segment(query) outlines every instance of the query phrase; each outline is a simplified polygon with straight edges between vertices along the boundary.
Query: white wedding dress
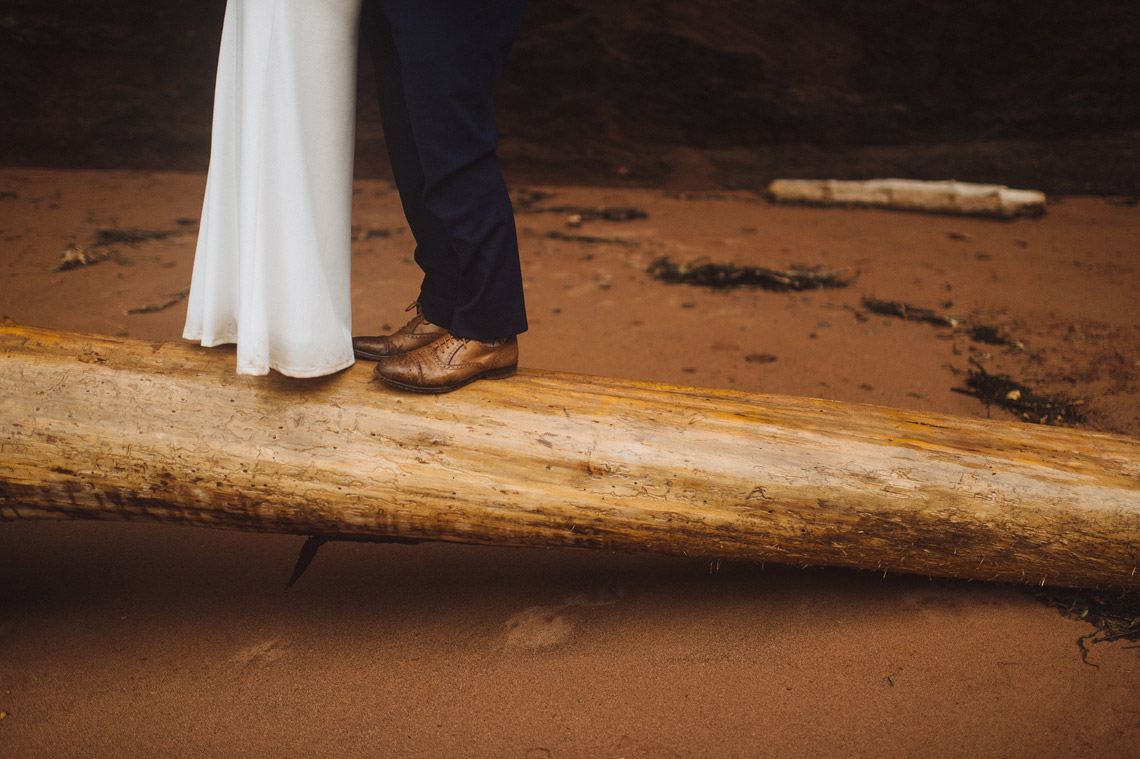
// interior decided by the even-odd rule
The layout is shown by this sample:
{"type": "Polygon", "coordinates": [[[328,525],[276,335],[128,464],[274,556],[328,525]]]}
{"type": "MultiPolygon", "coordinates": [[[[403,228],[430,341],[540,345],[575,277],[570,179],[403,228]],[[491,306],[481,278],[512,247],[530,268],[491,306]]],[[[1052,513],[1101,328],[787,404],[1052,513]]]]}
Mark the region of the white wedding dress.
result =
{"type": "Polygon", "coordinates": [[[238,374],[263,375],[271,369],[292,377],[311,377],[334,373],[352,364],[350,281],[351,211],[359,0],[230,0],[227,5],[218,66],[209,172],[183,336],[208,347],[236,342],[238,374]]]}

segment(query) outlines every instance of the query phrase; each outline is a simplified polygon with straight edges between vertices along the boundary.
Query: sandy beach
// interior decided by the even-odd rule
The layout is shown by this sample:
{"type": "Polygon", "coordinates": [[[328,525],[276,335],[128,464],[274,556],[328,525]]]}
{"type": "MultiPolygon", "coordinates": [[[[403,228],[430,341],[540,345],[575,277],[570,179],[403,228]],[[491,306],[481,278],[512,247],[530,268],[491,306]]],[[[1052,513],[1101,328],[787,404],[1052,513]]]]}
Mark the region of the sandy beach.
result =
{"type": "MultiPolygon", "coordinates": [[[[1077,640],[1095,628],[1060,615],[1025,588],[854,571],[585,552],[455,546],[327,545],[295,588],[283,590],[303,539],[148,524],[0,523],[0,754],[15,757],[168,756],[807,757],[1140,757],[1140,648],[1128,641],[1094,644],[1084,662],[1077,640]]],[[[860,209],[828,209],[771,205],[758,192],[566,186],[525,186],[509,177],[516,203],[531,328],[520,340],[523,366],[1013,420],[1014,415],[961,392],[971,366],[1007,375],[1037,390],[1083,400],[1081,428],[1140,437],[1140,208],[1133,197],[1052,197],[1044,217],[1009,221],[860,209]],[[847,272],[849,287],[811,291],[722,290],[656,281],[645,270],[660,257],[780,269],[806,265],[847,272]],[[866,296],[938,311],[964,325],[992,327],[1001,344],[973,340],[966,332],[871,312],[866,296]],[[575,220],[578,210],[635,207],[646,215],[630,221],[575,220]]],[[[201,173],[0,169],[0,316],[25,325],[155,340],[180,340],[205,176],[201,173]],[[77,246],[95,263],[59,270],[62,253],[77,246]],[[96,244],[101,230],[148,232],[142,239],[96,244]]],[[[353,298],[355,332],[372,333],[400,326],[420,280],[396,193],[386,180],[359,179],[354,207],[353,298]]]]}

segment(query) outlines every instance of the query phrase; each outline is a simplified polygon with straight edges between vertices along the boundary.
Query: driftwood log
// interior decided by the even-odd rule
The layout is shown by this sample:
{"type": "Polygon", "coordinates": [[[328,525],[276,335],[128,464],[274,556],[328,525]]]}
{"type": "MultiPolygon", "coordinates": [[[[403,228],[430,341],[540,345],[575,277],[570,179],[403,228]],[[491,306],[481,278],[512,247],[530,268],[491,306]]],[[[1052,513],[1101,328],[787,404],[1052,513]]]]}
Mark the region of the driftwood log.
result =
{"type": "Polygon", "coordinates": [[[362,539],[437,540],[508,546],[572,547],[855,567],[956,577],[1089,587],[1140,589],[1140,441],[1105,434],[903,411],[887,408],[533,371],[436,397],[395,393],[372,382],[368,364],[319,380],[237,376],[232,351],[0,326],[0,520],[72,518],[163,522],[221,528],[362,539]]]}
{"type": "Polygon", "coordinates": [[[776,179],[768,187],[769,196],[777,202],[830,206],[835,205],[865,206],[924,212],[988,216],[1008,219],[1020,216],[1041,216],[1046,211],[1046,196],[1038,191],[1012,189],[1002,185],[968,183],[953,180],[931,181],[889,178],[860,181],[776,179]]]}

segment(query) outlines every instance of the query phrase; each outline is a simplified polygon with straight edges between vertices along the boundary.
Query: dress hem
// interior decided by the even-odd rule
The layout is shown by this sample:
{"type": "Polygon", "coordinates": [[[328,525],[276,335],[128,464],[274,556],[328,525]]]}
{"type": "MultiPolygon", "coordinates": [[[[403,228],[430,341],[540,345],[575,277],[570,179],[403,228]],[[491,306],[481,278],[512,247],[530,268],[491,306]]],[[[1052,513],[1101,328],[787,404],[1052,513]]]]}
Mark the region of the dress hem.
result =
{"type": "MultiPolygon", "coordinates": [[[[297,368],[284,365],[274,361],[270,361],[265,364],[237,365],[236,374],[248,376],[266,376],[271,369],[287,377],[302,379],[313,378],[334,374],[355,364],[355,357],[351,356],[340,362],[326,366],[297,368]]],[[[223,336],[206,339],[199,336],[194,336],[183,334],[184,339],[200,343],[202,347],[209,348],[218,347],[224,345],[236,345],[237,341],[234,337],[223,336]]]]}

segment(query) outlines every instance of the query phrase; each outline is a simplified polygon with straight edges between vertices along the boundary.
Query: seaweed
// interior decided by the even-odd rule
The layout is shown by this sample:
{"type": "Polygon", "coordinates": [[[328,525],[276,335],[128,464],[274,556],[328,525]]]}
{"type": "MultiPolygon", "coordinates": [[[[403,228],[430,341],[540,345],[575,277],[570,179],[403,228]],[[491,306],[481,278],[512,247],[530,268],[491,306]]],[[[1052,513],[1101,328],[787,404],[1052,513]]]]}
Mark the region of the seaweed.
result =
{"type": "Polygon", "coordinates": [[[1084,404],[1084,399],[1075,399],[1062,395],[1053,395],[1037,392],[1005,375],[991,374],[979,363],[971,357],[970,362],[978,368],[968,370],[965,388],[952,388],[956,392],[976,397],[988,407],[995,405],[1013,413],[1028,422],[1058,426],[1067,426],[1078,423],[1083,420],[1082,408],[1084,404]]]}
{"type": "Polygon", "coordinates": [[[528,188],[520,188],[513,193],[513,205],[516,213],[537,212],[532,210],[533,206],[543,201],[556,197],[555,193],[537,190],[532,190],[528,188]]]}
{"type": "Polygon", "coordinates": [[[117,251],[96,251],[76,246],[63,250],[59,255],[59,263],[48,269],[53,272],[61,272],[80,267],[93,265],[112,258],[117,255],[117,251]]]}
{"type": "Polygon", "coordinates": [[[182,230],[149,230],[134,228],[113,229],[99,229],[90,246],[94,247],[121,244],[136,246],[142,242],[167,238],[182,233],[182,230]]]}
{"type": "Polygon", "coordinates": [[[561,213],[569,215],[571,223],[580,224],[586,221],[600,220],[614,222],[624,222],[644,219],[648,218],[648,214],[644,209],[633,207],[605,207],[593,208],[574,206],[559,206],[555,207],[542,209],[537,212],[561,213]]]}
{"type": "Polygon", "coordinates": [[[915,306],[904,302],[883,300],[868,296],[864,296],[861,303],[867,310],[880,315],[900,317],[904,320],[925,322],[939,327],[947,327],[965,333],[972,341],[986,344],[1007,346],[1020,351],[1025,347],[1023,343],[1004,336],[997,326],[982,324],[963,326],[958,319],[932,310],[915,306]]]}
{"type": "MultiPolygon", "coordinates": [[[[130,261],[121,258],[119,251],[111,246],[122,244],[134,247],[145,241],[164,239],[185,233],[185,229],[169,230],[149,230],[134,228],[104,228],[98,230],[87,247],[74,246],[59,253],[60,261],[49,271],[58,272],[96,264],[108,260],[114,260],[121,265],[130,265],[130,261]]],[[[183,222],[193,220],[179,219],[177,223],[184,226],[183,222]]]]}
{"type": "Polygon", "coordinates": [[[1003,345],[1016,347],[1020,344],[1002,336],[997,328],[991,325],[976,325],[971,327],[967,330],[967,334],[972,341],[993,345],[1003,345]]]}
{"type": "Polygon", "coordinates": [[[847,287],[855,277],[847,275],[846,270],[826,270],[822,267],[793,266],[784,271],[758,267],[738,266],[731,263],[722,264],[710,262],[704,258],[682,264],[676,264],[667,257],[657,258],[646,270],[653,278],[669,283],[676,283],[711,287],[715,289],[729,289],[739,287],[754,287],[774,291],[797,291],[847,287]]]}
{"type": "Polygon", "coordinates": [[[561,241],[590,243],[593,244],[614,244],[628,246],[636,246],[640,244],[636,242],[619,238],[614,238],[574,234],[567,234],[555,231],[543,235],[547,238],[561,241]]]}
{"type": "Polygon", "coordinates": [[[351,238],[354,242],[369,241],[376,239],[388,239],[396,235],[402,234],[404,230],[400,228],[381,228],[365,229],[359,226],[353,226],[351,232],[351,238]]]}
{"type": "Polygon", "coordinates": [[[177,293],[170,295],[167,301],[159,304],[152,304],[133,309],[129,309],[126,313],[129,315],[151,313],[159,312],[178,304],[188,297],[189,290],[184,290],[177,293]]]}
{"type": "Polygon", "coordinates": [[[534,207],[537,203],[556,196],[550,193],[544,193],[522,190],[516,195],[515,206],[516,213],[540,214],[545,212],[568,215],[567,223],[572,226],[578,226],[587,221],[629,222],[648,218],[648,212],[641,208],[635,207],[592,207],[572,205],[566,205],[538,208],[534,207]]]}
{"type": "Polygon", "coordinates": [[[1096,629],[1092,632],[1081,636],[1076,640],[1084,663],[1096,667],[1087,660],[1089,651],[1085,642],[1100,643],[1124,640],[1140,643],[1140,593],[1124,593],[1113,595],[1073,589],[1044,588],[1031,591],[1037,598],[1048,606],[1056,609],[1066,618],[1088,622],[1096,629]]]}
{"type": "Polygon", "coordinates": [[[957,320],[938,313],[932,310],[918,307],[898,301],[887,301],[868,296],[863,296],[862,301],[863,306],[873,313],[882,315],[899,317],[905,320],[926,322],[934,325],[953,328],[957,326],[957,320]]]}
{"type": "Polygon", "coordinates": [[[763,364],[776,362],[779,358],[775,355],[764,353],[753,353],[745,356],[745,361],[751,363],[759,363],[763,364]]]}

